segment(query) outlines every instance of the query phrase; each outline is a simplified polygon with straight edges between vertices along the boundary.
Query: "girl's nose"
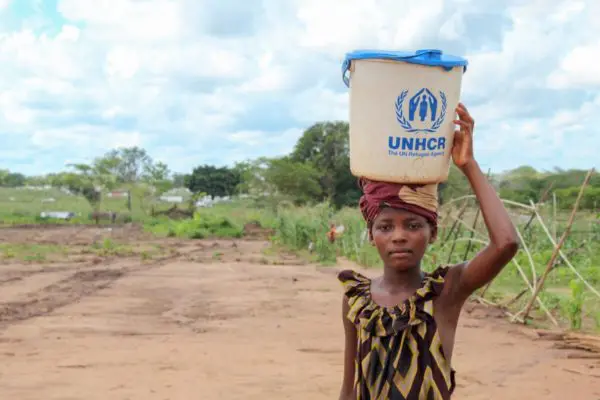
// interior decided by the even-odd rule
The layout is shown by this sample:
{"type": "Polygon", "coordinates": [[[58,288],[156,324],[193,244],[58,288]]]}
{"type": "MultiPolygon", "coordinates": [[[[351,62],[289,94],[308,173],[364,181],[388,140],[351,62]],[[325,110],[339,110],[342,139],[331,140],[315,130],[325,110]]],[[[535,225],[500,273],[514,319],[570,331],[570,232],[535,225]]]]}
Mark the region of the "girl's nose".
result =
{"type": "Polygon", "coordinates": [[[405,242],[406,240],[406,231],[400,227],[398,227],[394,229],[392,235],[392,241],[397,242],[405,242]]]}

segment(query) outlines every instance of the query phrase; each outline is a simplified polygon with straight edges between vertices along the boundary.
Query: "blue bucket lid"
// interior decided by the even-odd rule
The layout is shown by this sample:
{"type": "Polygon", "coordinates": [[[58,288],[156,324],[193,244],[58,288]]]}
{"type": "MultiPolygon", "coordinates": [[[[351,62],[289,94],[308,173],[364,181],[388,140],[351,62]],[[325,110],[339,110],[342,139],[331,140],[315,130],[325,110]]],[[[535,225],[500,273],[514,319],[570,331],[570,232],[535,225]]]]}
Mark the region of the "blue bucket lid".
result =
{"type": "Polygon", "coordinates": [[[442,50],[434,49],[426,49],[418,50],[414,52],[378,50],[363,49],[347,53],[342,66],[342,76],[345,84],[349,87],[349,79],[347,75],[352,60],[363,59],[382,59],[398,61],[429,66],[441,67],[447,70],[450,70],[455,67],[463,66],[465,72],[469,62],[464,58],[456,56],[443,54],[442,50]]]}

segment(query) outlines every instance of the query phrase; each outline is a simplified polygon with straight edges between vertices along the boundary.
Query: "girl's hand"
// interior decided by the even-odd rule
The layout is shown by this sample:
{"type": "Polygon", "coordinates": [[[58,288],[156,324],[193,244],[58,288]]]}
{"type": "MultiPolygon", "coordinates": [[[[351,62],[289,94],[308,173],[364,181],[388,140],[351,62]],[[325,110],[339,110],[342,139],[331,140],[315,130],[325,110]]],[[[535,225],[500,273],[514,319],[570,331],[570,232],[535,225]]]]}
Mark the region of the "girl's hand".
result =
{"type": "Polygon", "coordinates": [[[463,103],[459,103],[456,109],[459,119],[452,121],[457,125],[459,125],[459,129],[455,131],[454,138],[454,142],[452,150],[452,158],[457,167],[463,169],[473,161],[474,161],[473,150],[473,139],[474,121],[463,103]]]}

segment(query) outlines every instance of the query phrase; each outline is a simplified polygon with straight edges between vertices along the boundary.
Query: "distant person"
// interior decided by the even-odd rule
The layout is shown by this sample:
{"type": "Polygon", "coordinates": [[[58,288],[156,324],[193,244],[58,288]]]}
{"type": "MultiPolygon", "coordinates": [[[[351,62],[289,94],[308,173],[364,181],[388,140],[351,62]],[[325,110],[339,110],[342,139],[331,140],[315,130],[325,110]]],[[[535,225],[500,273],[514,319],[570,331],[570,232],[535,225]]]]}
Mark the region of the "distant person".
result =
{"type": "Polygon", "coordinates": [[[335,223],[331,223],[333,224],[330,224],[330,228],[328,232],[327,233],[327,237],[330,243],[334,243],[336,238],[337,230],[336,232],[336,227],[335,223]]]}
{"type": "Polygon", "coordinates": [[[341,271],[338,276],[345,290],[342,309],[345,333],[344,374],[339,400],[360,399],[422,400],[426,399],[449,400],[455,388],[455,372],[451,363],[459,315],[466,300],[474,291],[490,282],[516,254],[518,247],[516,231],[503,204],[481,170],[473,155],[473,136],[474,122],[464,105],[459,104],[456,111],[460,119],[453,122],[461,128],[456,131],[452,154],[453,161],[467,178],[480,204],[490,239],[490,244],[470,260],[452,266],[439,266],[432,274],[421,271],[421,262],[428,245],[434,241],[437,231],[437,185],[409,185],[393,184],[361,179],[362,196],[360,202],[361,211],[367,223],[369,238],[377,249],[384,265],[382,276],[372,279],[352,270],[341,271]]]}

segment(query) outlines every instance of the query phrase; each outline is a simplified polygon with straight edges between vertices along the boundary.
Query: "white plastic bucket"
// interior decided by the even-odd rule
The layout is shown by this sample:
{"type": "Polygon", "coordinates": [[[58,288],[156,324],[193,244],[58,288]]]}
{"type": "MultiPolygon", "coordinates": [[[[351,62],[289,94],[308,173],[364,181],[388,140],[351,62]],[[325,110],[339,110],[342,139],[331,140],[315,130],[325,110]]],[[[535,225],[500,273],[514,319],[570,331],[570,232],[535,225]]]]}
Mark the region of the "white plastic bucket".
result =
{"type": "Polygon", "coordinates": [[[467,60],[455,56],[445,55],[439,50],[420,50],[414,53],[376,50],[360,50],[347,54],[342,67],[343,80],[350,89],[349,138],[350,168],[353,175],[388,182],[429,184],[443,182],[448,177],[455,126],[453,122],[456,116],[455,109],[459,101],[463,74],[467,65],[467,60]]]}

